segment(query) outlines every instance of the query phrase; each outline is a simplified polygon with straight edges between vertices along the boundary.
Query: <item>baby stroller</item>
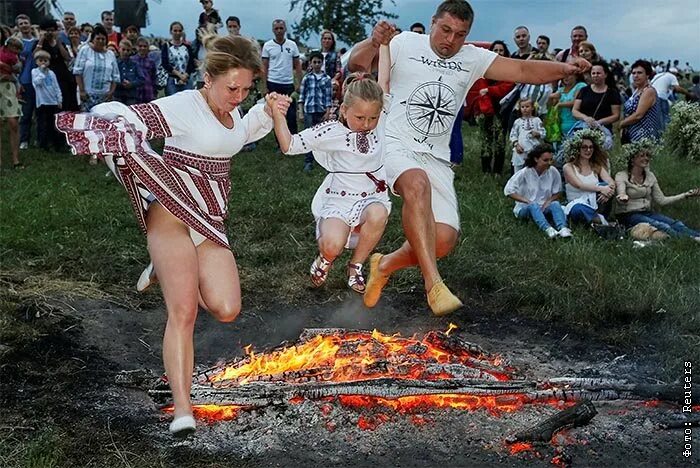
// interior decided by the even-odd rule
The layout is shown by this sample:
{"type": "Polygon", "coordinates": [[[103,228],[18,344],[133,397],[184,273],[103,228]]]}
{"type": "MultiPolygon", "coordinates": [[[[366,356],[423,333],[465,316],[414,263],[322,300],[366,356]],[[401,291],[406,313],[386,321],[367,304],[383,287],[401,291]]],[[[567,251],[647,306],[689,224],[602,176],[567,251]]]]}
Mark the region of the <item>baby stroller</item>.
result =
{"type": "Polygon", "coordinates": [[[595,128],[603,132],[604,136],[604,141],[602,146],[605,151],[610,151],[613,147],[613,133],[604,126],[590,127],[585,121],[579,120],[573,126],[567,133],[562,135],[562,141],[557,146],[554,158],[554,165],[561,171],[564,164],[566,163],[564,151],[564,142],[573,137],[575,133],[581,130],[589,128],[595,128]]]}

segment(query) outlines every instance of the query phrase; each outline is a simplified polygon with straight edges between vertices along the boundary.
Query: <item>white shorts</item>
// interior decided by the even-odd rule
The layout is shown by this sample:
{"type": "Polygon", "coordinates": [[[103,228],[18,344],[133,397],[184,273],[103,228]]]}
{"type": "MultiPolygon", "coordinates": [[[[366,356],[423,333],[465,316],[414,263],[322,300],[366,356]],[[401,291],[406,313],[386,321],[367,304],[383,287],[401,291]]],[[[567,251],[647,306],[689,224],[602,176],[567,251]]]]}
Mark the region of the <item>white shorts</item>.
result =
{"type": "Polygon", "coordinates": [[[384,166],[386,171],[388,184],[394,194],[398,195],[394,187],[396,180],[405,172],[412,169],[421,169],[426,173],[431,185],[431,191],[432,209],[435,222],[449,225],[456,230],[460,231],[459,211],[456,194],[454,187],[454,173],[449,162],[437,158],[430,153],[416,152],[406,148],[398,139],[386,138],[386,146],[385,161],[384,166]]]}

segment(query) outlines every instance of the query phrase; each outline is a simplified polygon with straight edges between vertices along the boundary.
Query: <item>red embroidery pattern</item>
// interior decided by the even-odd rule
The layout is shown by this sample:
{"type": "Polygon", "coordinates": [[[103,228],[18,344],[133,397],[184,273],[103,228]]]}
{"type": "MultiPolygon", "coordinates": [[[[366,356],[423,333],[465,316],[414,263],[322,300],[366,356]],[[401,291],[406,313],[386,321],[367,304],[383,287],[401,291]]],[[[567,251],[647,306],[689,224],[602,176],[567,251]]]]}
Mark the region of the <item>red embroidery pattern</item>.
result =
{"type": "MultiPolygon", "coordinates": [[[[153,194],[166,209],[191,228],[217,244],[229,248],[224,221],[231,184],[229,179],[230,159],[213,158],[188,152],[174,147],[167,147],[163,158],[153,152],[143,141],[142,133],[136,130],[135,126],[122,118],[111,120],[96,116],[82,114],[60,113],[56,120],[57,128],[66,134],[69,143],[76,154],[95,154],[104,158],[114,158],[118,177],[126,189],[141,229],[146,233],[145,212],[148,202],[141,196],[140,187],[153,194]],[[196,187],[187,187],[178,171],[191,177],[196,187]],[[218,190],[223,206],[215,196],[218,190]]],[[[170,130],[157,106],[150,104],[131,106],[149,128],[148,137],[170,136],[170,130]]]]}
{"type": "Polygon", "coordinates": [[[230,158],[224,159],[207,157],[193,153],[177,148],[170,146],[165,146],[163,150],[163,157],[166,161],[174,166],[182,165],[191,167],[205,173],[213,178],[223,177],[228,178],[231,166],[230,162],[230,158]]]}
{"type": "Polygon", "coordinates": [[[356,137],[356,146],[359,152],[363,154],[368,154],[370,147],[369,140],[366,133],[362,132],[357,132],[356,137]]]}
{"type": "Polygon", "coordinates": [[[129,106],[131,110],[133,110],[149,130],[146,136],[147,139],[172,137],[172,133],[168,124],[158,106],[152,103],[131,105],[129,106]]]}

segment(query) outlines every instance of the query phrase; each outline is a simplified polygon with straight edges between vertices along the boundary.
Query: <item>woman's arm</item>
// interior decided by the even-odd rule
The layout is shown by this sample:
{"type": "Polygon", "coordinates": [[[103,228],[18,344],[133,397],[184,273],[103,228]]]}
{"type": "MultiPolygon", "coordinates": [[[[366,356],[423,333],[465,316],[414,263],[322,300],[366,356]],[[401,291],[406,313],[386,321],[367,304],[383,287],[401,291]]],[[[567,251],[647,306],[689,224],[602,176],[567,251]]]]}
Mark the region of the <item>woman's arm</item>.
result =
{"type": "Polygon", "coordinates": [[[611,115],[607,117],[597,120],[598,125],[610,125],[618,121],[620,117],[620,113],[621,105],[611,105],[611,115]]]}
{"type": "Polygon", "coordinates": [[[619,202],[625,203],[630,199],[626,192],[626,177],[625,173],[621,171],[615,175],[615,187],[617,196],[616,197],[619,202]]]}
{"type": "Polygon", "coordinates": [[[531,203],[531,201],[524,197],[516,193],[513,193],[508,195],[510,198],[514,200],[522,203],[529,204],[531,203]]]}
{"type": "Polygon", "coordinates": [[[684,192],[680,194],[672,196],[665,196],[661,189],[657,179],[654,183],[652,187],[652,198],[657,205],[663,206],[674,203],[683,199],[687,198],[692,191],[684,192]]]}
{"type": "Polygon", "coordinates": [[[644,117],[646,113],[655,103],[657,98],[656,93],[653,88],[649,87],[643,91],[643,92],[638,103],[636,111],[628,116],[620,122],[620,127],[624,127],[632,125],[640,121],[644,117]]]}
{"type": "Polygon", "coordinates": [[[390,48],[388,44],[386,45],[380,45],[379,50],[379,61],[378,78],[378,82],[385,94],[390,94],[390,79],[391,59],[390,48]]]}
{"type": "Polygon", "coordinates": [[[571,163],[566,163],[563,167],[564,176],[566,183],[580,190],[590,192],[596,193],[603,192],[603,189],[607,187],[590,184],[583,183],[577,175],[574,169],[574,165],[571,163]]]}
{"type": "Polygon", "coordinates": [[[586,121],[591,120],[592,122],[592,118],[584,114],[580,111],[582,100],[577,98],[574,101],[572,112],[573,117],[578,120],[582,120],[586,121]]]}
{"type": "Polygon", "coordinates": [[[277,99],[287,98],[285,97],[274,97],[274,92],[266,96],[267,107],[269,108],[273,118],[275,134],[279,143],[280,149],[283,153],[287,153],[289,151],[291,144],[292,136],[286,121],[286,113],[282,113],[279,109],[277,103],[277,99]]]}
{"type": "Polygon", "coordinates": [[[602,168],[598,178],[607,183],[610,187],[615,188],[616,188],[616,183],[615,181],[610,175],[606,168],[602,168]]]}

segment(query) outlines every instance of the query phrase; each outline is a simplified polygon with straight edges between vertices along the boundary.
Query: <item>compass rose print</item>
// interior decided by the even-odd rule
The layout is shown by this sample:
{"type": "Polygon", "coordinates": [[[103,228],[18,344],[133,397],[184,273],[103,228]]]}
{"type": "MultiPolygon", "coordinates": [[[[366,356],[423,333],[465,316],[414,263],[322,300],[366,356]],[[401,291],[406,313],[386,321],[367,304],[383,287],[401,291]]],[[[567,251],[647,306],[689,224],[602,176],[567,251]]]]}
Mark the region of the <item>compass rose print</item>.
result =
{"type": "Polygon", "coordinates": [[[438,81],[424,83],[416,88],[405,103],[407,120],[416,131],[427,137],[433,137],[442,135],[451,130],[452,125],[456,111],[456,100],[454,90],[442,82],[440,77],[438,81]]]}

